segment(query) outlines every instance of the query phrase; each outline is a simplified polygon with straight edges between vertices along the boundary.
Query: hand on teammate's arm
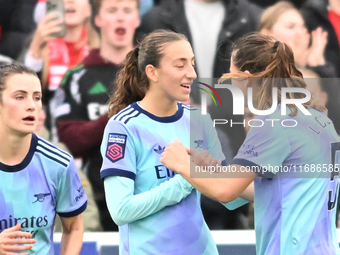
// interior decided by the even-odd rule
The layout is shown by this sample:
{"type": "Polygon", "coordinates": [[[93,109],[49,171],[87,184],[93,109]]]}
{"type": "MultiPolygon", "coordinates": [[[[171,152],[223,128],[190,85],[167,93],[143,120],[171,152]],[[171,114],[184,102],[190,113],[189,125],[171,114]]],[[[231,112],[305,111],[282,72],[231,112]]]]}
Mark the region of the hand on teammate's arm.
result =
{"type": "MultiPolygon", "coordinates": [[[[21,225],[20,223],[17,223],[16,226],[6,229],[2,232],[0,234],[0,255],[13,255],[17,254],[13,252],[26,251],[30,250],[34,247],[31,244],[37,243],[35,239],[31,239],[32,235],[32,234],[24,231],[20,231],[21,225]]],[[[24,255],[26,254],[27,255],[27,253],[20,253],[24,255]]]]}
{"type": "MultiPolygon", "coordinates": [[[[256,177],[256,173],[251,172],[241,173],[240,169],[241,165],[233,165],[237,173],[240,173],[237,178],[190,178],[190,170],[195,171],[195,167],[198,165],[211,165],[216,166],[216,164],[220,164],[220,162],[212,157],[207,151],[199,152],[196,150],[190,150],[183,145],[178,139],[173,143],[169,143],[167,147],[164,151],[160,160],[165,166],[171,170],[180,174],[200,192],[206,195],[224,203],[232,201],[241,195],[243,191],[247,188],[256,177]]],[[[220,176],[222,177],[229,177],[228,176],[220,176]]]]}
{"type": "Polygon", "coordinates": [[[84,230],[83,223],[82,214],[72,217],[60,217],[62,224],[62,234],[60,250],[60,255],[79,255],[82,246],[83,240],[83,234],[84,230]]]}

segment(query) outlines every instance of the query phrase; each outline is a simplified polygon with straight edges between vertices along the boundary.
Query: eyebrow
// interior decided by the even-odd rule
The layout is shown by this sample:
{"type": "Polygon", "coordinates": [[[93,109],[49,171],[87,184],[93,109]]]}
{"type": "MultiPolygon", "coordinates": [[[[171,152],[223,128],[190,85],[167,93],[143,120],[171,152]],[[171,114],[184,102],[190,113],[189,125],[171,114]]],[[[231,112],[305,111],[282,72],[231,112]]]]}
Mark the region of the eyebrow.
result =
{"type": "MultiPolygon", "coordinates": [[[[186,61],[189,59],[185,58],[179,58],[177,59],[173,60],[175,61],[186,61]]],[[[195,57],[192,57],[191,61],[196,59],[195,58],[195,57]]]]}
{"type": "MultiPolygon", "coordinates": [[[[15,93],[19,93],[28,94],[28,92],[23,90],[16,90],[18,91],[14,91],[13,94],[15,93]]],[[[33,94],[40,93],[38,94],[42,94],[42,92],[40,91],[34,91],[33,94]]]]}

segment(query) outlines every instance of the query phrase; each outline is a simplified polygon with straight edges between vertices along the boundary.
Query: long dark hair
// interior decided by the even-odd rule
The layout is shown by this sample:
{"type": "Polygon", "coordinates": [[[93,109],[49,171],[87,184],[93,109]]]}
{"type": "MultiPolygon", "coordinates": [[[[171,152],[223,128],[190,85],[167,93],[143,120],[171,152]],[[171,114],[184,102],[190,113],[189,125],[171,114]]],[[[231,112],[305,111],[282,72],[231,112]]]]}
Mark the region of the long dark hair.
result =
{"type": "Polygon", "coordinates": [[[114,85],[114,93],[110,98],[108,116],[111,117],[130,104],[143,99],[149,87],[149,80],[145,72],[146,66],[150,64],[157,68],[164,54],[164,46],[168,43],[187,39],[184,35],[167,30],[157,30],[147,35],[141,42],[139,46],[127,54],[124,66],[119,73],[114,85]]]}
{"type": "MultiPolygon", "coordinates": [[[[272,87],[278,87],[278,100],[281,101],[281,87],[287,87],[306,88],[306,84],[300,71],[296,68],[292,49],[285,43],[277,41],[274,37],[265,35],[258,33],[251,33],[239,39],[235,45],[232,52],[232,59],[234,66],[240,71],[238,72],[224,74],[219,81],[232,78],[259,78],[261,85],[261,89],[257,96],[258,102],[258,110],[264,110],[270,108],[272,104],[272,87]],[[245,73],[246,69],[250,74],[245,73]]],[[[303,104],[304,106],[327,112],[327,109],[312,97],[309,101],[303,104]]],[[[301,93],[289,93],[286,98],[295,99],[303,98],[306,96],[301,93]]],[[[288,106],[292,112],[289,116],[295,116],[298,111],[296,105],[288,105],[288,106]]]]}

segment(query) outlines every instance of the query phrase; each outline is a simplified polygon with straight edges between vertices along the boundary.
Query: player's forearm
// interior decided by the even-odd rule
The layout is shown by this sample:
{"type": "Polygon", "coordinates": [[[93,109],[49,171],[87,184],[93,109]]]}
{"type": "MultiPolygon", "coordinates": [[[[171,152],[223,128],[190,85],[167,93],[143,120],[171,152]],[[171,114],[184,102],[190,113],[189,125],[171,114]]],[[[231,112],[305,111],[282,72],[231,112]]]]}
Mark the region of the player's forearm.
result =
{"type": "Polygon", "coordinates": [[[81,230],[74,230],[69,233],[64,233],[63,231],[62,236],[60,250],[60,255],[79,255],[82,246],[83,240],[82,242],[83,236],[83,231],[81,230]]]}
{"type": "Polygon", "coordinates": [[[81,214],[77,215],[78,216],[67,218],[69,217],[61,217],[62,224],[63,228],[61,242],[60,251],[60,255],[79,255],[82,246],[83,240],[83,235],[84,229],[83,225],[82,216],[81,214]]]}
{"type": "Polygon", "coordinates": [[[168,206],[170,206],[178,203],[192,192],[193,187],[180,176],[178,175],[168,181],[163,182],[158,186],[148,191],[135,195],[133,194],[134,186],[133,188],[134,182],[130,179],[123,177],[110,177],[105,179],[104,183],[107,203],[111,216],[117,225],[122,225],[144,218],[157,212],[168,206]]]}
{"type": "MultiPolygon", "coordinates": [[[[246,189],[256,176],[257,175],[253,173],[249,173],[243,174],[239,172],[240,165],[232,165],[237,169],[236,171],[241,178],[235,178],[235,174],[229,174],[228,176],[228,171],[226,171],[226,174],[220,174],[221,178],[190,178],[190,171],[194,172],[196,168],[195,164],[191,162],[186,165],[183,165],[179,172],[180,174],[200,192],[223,203],[227,203],[232,201],[239,197],[245,189],[246,189]]],[[[229,171],[230,173],[233,171],[229,171]]]]}

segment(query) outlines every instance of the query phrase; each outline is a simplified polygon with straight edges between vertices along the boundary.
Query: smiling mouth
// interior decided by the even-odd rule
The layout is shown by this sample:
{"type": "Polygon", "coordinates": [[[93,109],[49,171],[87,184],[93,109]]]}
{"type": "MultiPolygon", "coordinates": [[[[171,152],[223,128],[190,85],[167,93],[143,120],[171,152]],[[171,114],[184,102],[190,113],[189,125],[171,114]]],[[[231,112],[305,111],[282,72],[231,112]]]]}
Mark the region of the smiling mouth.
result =
{"type": "Polygon", "coordinates": [[[185,84],[181,84],[182,87],[186,88],[190,88],[190,86],[185,84]]]}

